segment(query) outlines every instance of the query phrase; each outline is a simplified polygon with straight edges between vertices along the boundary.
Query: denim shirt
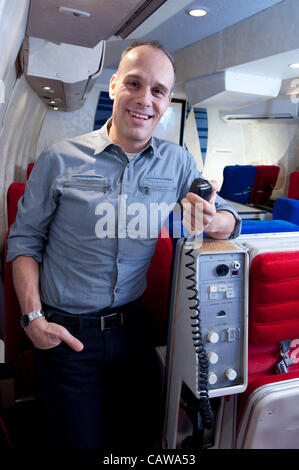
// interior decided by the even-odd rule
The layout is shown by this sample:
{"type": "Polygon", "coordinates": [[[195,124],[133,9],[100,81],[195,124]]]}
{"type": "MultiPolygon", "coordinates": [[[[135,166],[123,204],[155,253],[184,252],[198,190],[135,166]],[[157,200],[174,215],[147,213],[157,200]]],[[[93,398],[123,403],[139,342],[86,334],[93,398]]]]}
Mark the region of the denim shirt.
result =
{"type": "MultiPolygon", "coordinates": [[[[146,275],[162,225],[177,202],[186,195],[194,178],[200,176],[193,157],[182,147],[153,137],[148,146],[133,158],[130,162],[122,149],[111,142],[108,136],[106,123],[101,129],[79,137],[53,144],[40,155],[33,168],[23,196],[19,202],[18,213],[9,235],[7,260],[11,261],[19,255],[32,256],[40,265],[40,293],[42,302],[72,313],[83,313],[124,304],[139,298],[146,287],[146,275]]],[[[231,206],[217,195],[216,210],[227,210],[233,213],[237,222],[231,238],[238,236],[240,229],[240,218],[231,206]]]]}

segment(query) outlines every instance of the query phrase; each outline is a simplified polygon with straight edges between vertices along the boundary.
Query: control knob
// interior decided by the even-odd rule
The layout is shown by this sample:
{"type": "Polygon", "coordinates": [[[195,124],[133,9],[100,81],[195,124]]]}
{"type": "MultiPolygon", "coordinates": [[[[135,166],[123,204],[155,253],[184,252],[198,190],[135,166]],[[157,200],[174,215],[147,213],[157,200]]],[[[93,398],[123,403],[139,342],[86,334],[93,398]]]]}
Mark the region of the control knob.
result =
{"type": "Polygon", "coordinates": [[[208,376],[208,382],[210,385],[214,385],[217,381],[217,376],[214,372],[210,372],[208,376]]]}
{"type": "Polygon", "coordinates": [[[214,331],[211,331],[207,333],[206,338],[209,343],[213,343],[214,344],[218,342],[219,340],[219,335],[218,333],[214,331]]]}
{"type": "Polygon", "coordinates": [[[225,264],[221,264],[216,267],[216,271],[217,275],[222,277],[227,275],[229,271],[229,267],[225,264]]]}
{"type": "Polygon", "coordinates": [[[225,373],[226,376],[228,380],[232,381],[236,379],[237,375],[237,373],[234,369],[230,368],[228,368],[225,373]]]}
{"type": "Polygon", "coordinates": [[[217,353],[213,352],[209,352],[208,355],[208,357],[209,363],[214,364],[216,364],[218,361],[219,357],[217,353]]]}

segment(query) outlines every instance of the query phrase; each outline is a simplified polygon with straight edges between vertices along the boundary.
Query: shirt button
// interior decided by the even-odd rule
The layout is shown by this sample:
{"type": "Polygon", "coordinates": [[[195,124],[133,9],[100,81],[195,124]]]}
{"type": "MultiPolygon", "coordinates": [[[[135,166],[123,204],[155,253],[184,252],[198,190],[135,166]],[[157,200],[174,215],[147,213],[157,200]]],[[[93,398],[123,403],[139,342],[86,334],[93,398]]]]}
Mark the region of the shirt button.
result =
{"type": "Polygon", "coordinates": [[[125,199],[129,198],[128,197],[128,195],[126,194],[122,194],[122,197],[125,199]]]}
{"type": "Polygon", "coordinates": [[[119,263],[122,263],[123,261],[122,257],[121,259],[120,257],[118,260],[119,263]]]}
{"type": "Polygon", "coordinates": [[[120,289],[119,288],[115,288],[115,293],[119,293],[120,289]]]}

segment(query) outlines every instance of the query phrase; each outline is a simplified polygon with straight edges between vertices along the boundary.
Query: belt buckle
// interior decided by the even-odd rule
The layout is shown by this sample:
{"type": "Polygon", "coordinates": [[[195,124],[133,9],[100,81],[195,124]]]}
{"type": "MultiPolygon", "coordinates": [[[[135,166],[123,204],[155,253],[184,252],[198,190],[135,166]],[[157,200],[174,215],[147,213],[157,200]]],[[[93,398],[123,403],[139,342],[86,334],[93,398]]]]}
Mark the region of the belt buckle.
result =
{"type": "Polygon", "coordinates": [[[121,312],[116,312],[109,315],[104,316],[100,317],[100,321],[101,331],[104,331],[105,329],[109,329],[121,326],[123,325],[124,321],[123,313],[121,312]]]}

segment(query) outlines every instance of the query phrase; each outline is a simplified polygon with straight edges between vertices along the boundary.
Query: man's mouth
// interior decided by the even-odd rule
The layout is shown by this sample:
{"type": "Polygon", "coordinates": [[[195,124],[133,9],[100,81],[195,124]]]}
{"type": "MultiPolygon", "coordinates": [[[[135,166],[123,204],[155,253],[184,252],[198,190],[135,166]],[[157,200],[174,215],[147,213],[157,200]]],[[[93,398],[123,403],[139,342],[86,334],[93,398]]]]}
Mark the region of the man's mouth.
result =
{"type": "Polygon", "coordinates": [[[135,112],[128,110],[129,113],[132,117],[144,120],[148,120],[152,117],[151,115],[147,115],[135,112]]]}

